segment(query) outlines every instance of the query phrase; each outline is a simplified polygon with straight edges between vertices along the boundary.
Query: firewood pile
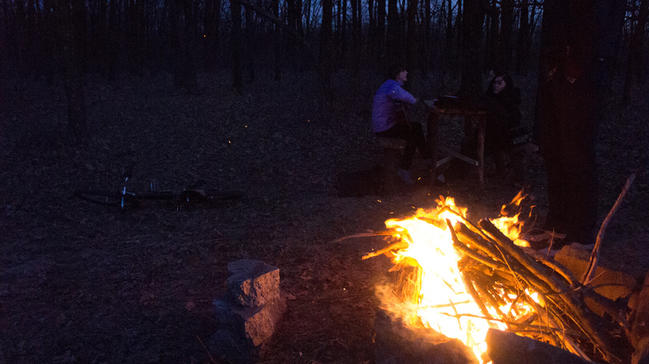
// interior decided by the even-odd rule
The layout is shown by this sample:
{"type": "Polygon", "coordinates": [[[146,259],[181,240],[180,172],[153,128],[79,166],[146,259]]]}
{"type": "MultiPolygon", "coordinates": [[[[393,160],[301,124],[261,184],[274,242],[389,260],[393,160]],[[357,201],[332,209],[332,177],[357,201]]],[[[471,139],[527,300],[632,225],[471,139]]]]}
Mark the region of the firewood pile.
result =
{"type": "Polygon", "coordinates": [[[538,254],[530,254],[516,245],[487,219],[481,219],[477,225],[465,219],[454,228],[450,225],[454,246],[462,255],[459,265],[467,289],[478,304],[486,319],[504,322],[509,331],[555,345],[589,360],[601,358],[611,363],[621,363],[627,357],[629,345],[623,330],[626,325],[624,314],[612,301],[600,295],[587,285],[583,285],[572,273],[550,259],[538,254]],[[500,308],[520,299],[535,309],[526,316],[518,319],[512,312],[503,312],[500,308]],[[598,316],[586,305],[586,300],[606,313],[606,319],[598,316]],[[540,299],[531,299],[533,291],[540,299]]]}

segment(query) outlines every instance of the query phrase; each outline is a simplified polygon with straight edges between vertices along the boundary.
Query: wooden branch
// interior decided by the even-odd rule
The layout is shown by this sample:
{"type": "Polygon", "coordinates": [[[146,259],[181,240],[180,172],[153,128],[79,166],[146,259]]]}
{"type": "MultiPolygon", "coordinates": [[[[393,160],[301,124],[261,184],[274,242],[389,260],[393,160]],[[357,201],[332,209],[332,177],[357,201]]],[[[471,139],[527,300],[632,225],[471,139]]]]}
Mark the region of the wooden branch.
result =
{"type": "Polygon", "coordinates": [[[562,301],[565,305],[564,313],[568,314],[575,323],[602,352],[607,360],[617,362],[621,361],[613,353],[615,352],[612,338],[607,330],[601,330],[597,324],[594,316],[583,303],[577,299],[567,285],[562,281],[557,279],[552,273],[556,274],[548,268],[534,261],[523,251],[501,232],[487,219],[481,219],[478,225],[502,248],[509,254],[514,257],[517,261],[550,287],[557,299],[562,301]]]}
{"type": "Polygon", "coordinates": [[[590,284],[598,262],[599,260],[599,252],[606,228],[615,213],[618,209],[624,197],[628,191],[636,176],[636,171],[628,177],[624,186],[613,206],[605,218],[598,232],[595,245],[590,256],[588,268],[585,272],[582,281],[584,285],[590,284]]]}

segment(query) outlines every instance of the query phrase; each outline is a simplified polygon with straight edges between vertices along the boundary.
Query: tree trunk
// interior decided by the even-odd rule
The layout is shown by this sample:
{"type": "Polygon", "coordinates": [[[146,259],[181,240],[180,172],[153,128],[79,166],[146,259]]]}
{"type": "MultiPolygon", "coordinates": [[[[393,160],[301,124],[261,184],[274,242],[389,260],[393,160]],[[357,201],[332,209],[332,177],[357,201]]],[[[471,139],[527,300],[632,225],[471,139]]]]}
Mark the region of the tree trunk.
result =
{"type": "MultiPolygon", "coordinates": [[[[287,20],[289,28],[294,32],[298,31],[297,30],[297,25],[299,21],[298,19],[297,0],[286,0],[287,14],[287,20]]],[[[291,38],[287,38],[288,58],[290,65],[294,67],[297,65],[298,44],[295,40],[291,38]]]]}
{"type": "Polygon", "coordinates": [[[85,4],[82,0],[59,0],[57,4],[57,9],[59,24],[62,39],[64,67],[64,87],[66,96],[68,103],[68,128],[72,136],[75,143],[85,143],[87,138],[85,94],[85,79],[82,60],[82,45],[84,42],[83,36],[85,35],[85,4]]]}
{"type": "Polygon", "coordinates": [[[245,9],[246,29],[245,27],[246,45],[245,60],[248,77],[248,82],[250,83],[254,82],[255,78],[255,68],[254,64],[255,60],[255,51],[256,47],[255,36],[255,22],[253,12],[249,9],[245,9]]]}
{"type": "Polygon", "coordinates": [[[516,70],[520,73],[527,74],[527,70],[529,59],[530,42],[528,0],[521,0],[520,23],[518,35],[517,54],[516,70]]]}
{"type": "Polygon", "coordinates": [[[500,54],[502,58],[499,66],[501,70],[509,71],[510,69],[512,54],[512,36],[514,17],[514,0],[502,0],[501,5],[502,16],[501,19],[501,49],[500,54]]]}
{"type": "Polygon", "coordinates": [[[385,44],[386,44],[385,39],[386,39],[385,28],[386,15],[385,8],[386,3],[385,0],[376,0],[377,13],[376,36],[376,44],[378,57],[377,58],[378,63],[380,68],[385,68],[386,51],[385,44]]]}
{"type": "Polygon", "coordinates": [[[388,0],[387,29],[387,64],[391,64],[400,62],[401,54],[400,50],[401,46],[399,41],[400,37],[399,21],[397,5],[397,0],[388,0]]]}
{"type": "MultiPolygon", "coordinates": [[[[120,18],[119,1],[110,1],[108,31],[107,58],[105,62],[106,70],[105,76],[111,81],[115,79],[117,74],[119,54],[120,53],[121,35],[121,25],[120,18]]],[[[165,4],[168,9],[169,6],[169,2],[173,2],[173,0],[167,0],[165,4]]],[[[170,14],[168,18],[173,18],[170,14]]]]}
{"type": "Polygon", "coordinates": [[[56,6],[55,0],[44,0],[44,13],[43,26],[44,58],[42,62],[47,83],[52,86],[55,74],[59,73],[56,68],[61,62],[57,61],[60,59],[58,49],[60,48],[61,40],[59,36],[57,36],[57,15],[52,11],[56,6]]]}
{"type": "Polygon", "coordinates": [[[485,28],[486,28],[485,56],[486,65],[489,70],[499,66],[500,61],[499,57],[501,50],[502,52],[499,40],[499,11],[496,5],[496,0],[491,0],[491,2],[487,18],[488,24],[485,28]]]}
{"type": "Polygon", "coordinates": [[[32,72],[32,76],[36,76],[39,71],[40,71],[36,62],[37,60],[37,46],[38,42],[37,35],[37,26],[38,22],[36,14],[36,7],[39,4],[32,0],[28,0],[26,15],[26,27],[25,29],[26,45],[25,49],[26,53],[26,66],[28,71],[32,72]]]}
{"type": "MultiPolygon", "coordinates": [[[[279,25],[274,24],[274,35],[275,33],[274,42],[274,80],[279,81],[281,80],[281,58],[282,38],[282,34],[279,25]]],[[[279,5],[279,0],[272,0],[272,7],[274,16],[279,19],[280,12],[279,5]]]]}
{"type": "Polygon", "coordinates": [[[220,24],[221,0],[206,0],[206,10],[204,22],[204,38],[203,36],[204,51],[205,69],[211,71],[215,69],[218,66],[220,37],[219,30],[220,24]]]}
{"type": "Polygon", "coordinates": [[[453,43],[454,32],[453,23],[453,9],[452,5],[451,0],[447,0],[446,4],[446,22],[445,39],[446,41],[445,52],[443,52],[443,56],[445,60],[445,69],[450,69],[451,61],[453,57],[454,44],[453,43]]]}
{"type": "Polygon", "coordinates": [[[464,8],[462,26],[462,36],[463,40],[462,55],[462,65],[460,95],[464,97],[470,98],[479,97],[482,93],[482,85],[481,74],[482,66],[480,65],[481,53],[482,29],[485,5],[478,1],[465,1],[464,8]]]}
{"type": "Polygon", "coordinates": [[[376,52],[376,22],[375,17],[376,19],[375,12],[375,0],[368,0],[368,30],[367,44],[368,54],[374,55],[376,52]]]}
{"type": "Polygon", "coordinates": [[[547,170],[549,210],[545,226],[568,234],[567,240],[589,244],[593,242],[593,234],[597,216],[597,176],[595,172],[594,140],[597,128],[597,103],[595,66],[598,28],[595,0],[584,0],[568,2],[561,0],[546,0],[544,4],[543,27],[539,77],[538,119],[541,124],[541,143],[547,170]]]}
{"type": "Polygon", "coordinates": [[[232,76],[233,88],[239,95],[242,91],[242,82],[241,59],[241,35],[240,37],[241,29],[241,6],[239,2],[235,0],[230,0],[231,10],[231,39],[232,61],[232,76]]]}
{"type": "MultiPolygon", "coordinates": [[[[459,50],[463,49],[463,37],[464,33],[463,20],[464,8],[462,0],[457,0],[457,13],[455,21],[455,32],[457,35],[457,49],[459,50]]],[[[469,0],[470,3],[475,1],[473,0],[469,0]]],[[[474,0],[479,2],[481,0],[474,0]]]]}
{"type": "Polygon", "coordinates": [[[360,9],[361,5],[360,0],[351,0],[352,20],[352,40],[353,44],[352,61],[352,74],[355,79],[358,79],[358,74],[360,62],[360,50],[361,46],[360,39],[361,24],[360,13],[360,9]]]}
{"type": "Polygon", "coordinates": [[[628,105],[635,78],[642,80],[644,77],[644,72],[643,68],[645,55],[643,49],[647,20],[649,16],[649,0],[641,0],[636,26],[632,29],[632,33],[628,42],[629,47],[623,91],[623,101],[624,105],[628,105]]]}
{"type": "Polygon", "coordinates": [[[340,28],[339,32],[340,36],[340,52],[339,59],[343,61],[343,64],[346,59],[347,51],[347,38],[346,34],[347,24],[347,4],[348,0],[342,0],[341,0],[341,4],[342,8],[339,8],[340,14],[340,28]]]}
{"type": "Polygon", "coordinates": [[[423,24],[424,29],[423,33],[422,52],[423,56],[422,61],[421,71],[424,76],[428,73],[428,69],[429,63],[431,59],[430,44],[432,43],[431,34],[431,0],[423,0],[424,11],[424,15],[423,24]]]}
{"type": "Polygon", "coordinates": [[[416,36],[416,26],[417,0],[408,0],[407,7],[407,22],[406,45],[406,67],[410,70],[414,70],[415,66],[416,54],[416,45],[417,41],[416,36]]]}
{"type": "Polygon", "coordinates": [[[333,97],[331,83],[331,77],[332,67],[330,37],[331,39],[332,5],[332,0],[322,0],[322,21],[320,35],[319,69],[322,86],[322,100],[321,105],[324,109],[328,109],[332,102],[333,97]]]}

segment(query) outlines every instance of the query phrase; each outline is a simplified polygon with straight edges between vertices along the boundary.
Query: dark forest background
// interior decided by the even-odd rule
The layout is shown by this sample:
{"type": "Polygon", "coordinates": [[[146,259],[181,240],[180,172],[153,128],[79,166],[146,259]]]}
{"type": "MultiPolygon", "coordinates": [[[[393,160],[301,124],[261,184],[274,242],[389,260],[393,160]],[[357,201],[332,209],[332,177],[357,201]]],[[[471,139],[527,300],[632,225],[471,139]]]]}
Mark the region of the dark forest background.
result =
{"type": "MultiPolygon", "coordinates": [[[[0,12],[0,30],[1,67],[5,77],[46,80],[51,86],[62,80],[69,104],[70,127],[77,133],[83,133],[85,120],[85,79],[90,75],[97,75],[109,82],[124,74],[139,76],[167,73],[173,75],[173,86],[196,93],[198,73],[230,68],[234,92],[240,92],[253,83],[260,73],[268,73],[279,81],[287,71],[315,71],[325,103],[333,103],[332,76],[344,71],[357,81],[359,73],[367,70],[382,73],[386,65],[396,61],[404,63],[411,72],[440,72],[452,77],[462,76],[463,88],[477,87],[479,76],[494,67],[524,74],[537,69],[544,2],[531,0],[365,0],[241,0],[237,1],[201,0],[2,0],[0,12]]],[[[628,0],[599,11],[605,14],[609,32],[603,35],[610,69],[624,80],[620,89],[613,91],[627,101],[634,82],[645,82],[648,65],[647,25],[648,5],[646,0],[628,0]]]]}

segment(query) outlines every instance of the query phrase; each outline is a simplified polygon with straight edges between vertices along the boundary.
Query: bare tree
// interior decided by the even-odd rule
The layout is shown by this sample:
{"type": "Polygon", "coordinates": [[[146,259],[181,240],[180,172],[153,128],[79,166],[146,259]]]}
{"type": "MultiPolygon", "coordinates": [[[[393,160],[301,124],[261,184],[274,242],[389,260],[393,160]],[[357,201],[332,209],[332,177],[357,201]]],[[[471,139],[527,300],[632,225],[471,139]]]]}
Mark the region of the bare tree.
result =
{"type": "Polygon", "coordinates": [[[213,70],[217,66],[220,41],[220,36],[219,32],[220,24],[221,0],[206,0],[206,6],[204,18],[203,51],[206,70],[213,70]]]}
{"type": "Polygon", "coordinates": [[[85,76],[82,59],[82,46],[85,41],[85,30],[86,8],[83,0],[58,0],[56,6],[58,28],[62,32],[60,33],[64,66],[64,86],[68,107],[68,128],[75,143],[85,143],[87,136],[85,90],[85,76]]]}
{"type": "Polygon", "coordinates": [[[397,5],[397,0],[388,0],[387,29],[387,64],[398,62],[401,57],[401,53],[399,17],[397,5]]]}
{"type": "Polygon", "coordinates": [[[231,24],[231,39],[232,61],[232,86],[236,93],[241,93],[242,89],[241,51],[241,4],[236,0],[230,0],[231,24]]]}
{"type": "Polygon", "coordinates": [[[376,46],[378,54],[377,59],[380,67],[385,66],[383,65],[386,55],[385,29],[386,14],[385,10],[386,2],[385,0],[376,0],[377,13],[376,36],[376,46]]]}
{"type": "Polygon", "coordinates": [[[332,20],[332,0],[322,0],[322,21],[320,33],[319,71],[322,86],[323,106],[328,108],[332,101],[331,78],[332,67],[331,52],[331,41],[330,41],[332,34],[331,26],[332,20]]]}
{"type": "Polygon", "coordinates": [[[352,57],[351,64],[352,62],[352,73],[355,78],[358,79],[358,73],[360,62],[361,37],[361,24],[362,20],[361,15],[361,0],[350,0],[351,4],[352,16],[352,42],[353,46],[352,57]]]}
{"type": "Polygon", "coordinates": [[[484,13],[490,4],[485,1],[465,1],[462,22],[462,36],[463,40],[462,53],[462,68],[461,77],[460,94],[465,97],[475,97],[482,94],[481,65],[477,64],[481,58],[481,43],[484,13]]]}
{"type": "Polygon", "coordinates": [[[634,79],[644,80],[646,72],[643,67],[645,62],[646,55],[643,49],[646,35],[646,27],[649,16],[649,0],[641,0],[639,8],[637,12],[637,18],[628,42],[628,52],[624,85],[623,90],[623,100],[624,104],[628,104],[631,94],[634,79]]]}
{"type": "Polygon", "coordinates": [[[407,5],[407,22],[406,45],[406,67],[409,69],[414,69],[415,65],[415,60],[417,56],[415,53],[416,49],[416,43],[417,39],[416,30],[416,24],[417,4],[417,0],[408,0],[407,5]]]}
{"type": "Polygon", "coordinates": [[[498,61],[499,67],[505,70],[509,70],[511,64],[512,52],[512,37],[514,18],[514,0],[501,0],[501,13],[500,46],[501,44],[499,53],[501,57],[498,61]]]}
{"type": "Polygon", "coordinates": [[[547,170],[549,207],[546,226],[568,234],[568,240],[591,243],[597,216],[597,178],[595,167],[594,142],[597,124],[596,66],[598,23],[595,0],[582,0],[566,2],[562,0],[545,0],[542,32],[542,43],[540,63],[538,109],[541,132],[541,143],[547,170]]]}
{"type": "Polygon", "coordinates": [[[527,74],[527,67],[529,59],[530,41],[530,36],[529,11],[528,13],[529,5],[528,0],[521,0],[519,28],[517,42],[517,54],[516,71],[527,74]]]}
{"type": "MultiPolygon", "coordinates": [[[[282,35],[280,27],[278,24],[273,24],[274,32],[274,42],[273,46],[274,48],[273,52],[274,56],[274,79],[278,82],[281,78],[281,61],[282,39],[282,35]]],[[[271,6],[273,12],[273,16],[278,19],[280,14],[279,0],[272,0],[271,6]]]]}

